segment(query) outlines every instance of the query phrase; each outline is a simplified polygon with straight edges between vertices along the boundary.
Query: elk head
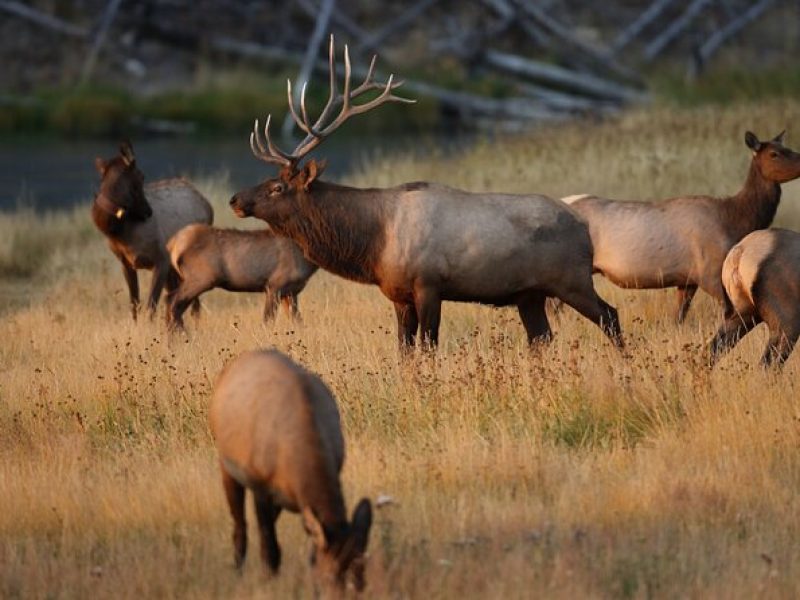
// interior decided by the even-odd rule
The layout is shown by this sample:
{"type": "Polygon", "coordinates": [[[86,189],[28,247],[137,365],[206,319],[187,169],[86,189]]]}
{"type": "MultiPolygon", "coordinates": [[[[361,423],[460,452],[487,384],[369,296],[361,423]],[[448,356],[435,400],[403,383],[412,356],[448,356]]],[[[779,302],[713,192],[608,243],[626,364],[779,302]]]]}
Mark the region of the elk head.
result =
{"type": "Polygon", "coordinates": [[[356,506],[351,521],[336,529],[325,528],[316,517],[311,509],[307,507],[303,510],[304,525],[311,537],[313,545],[310,561],[316,581],[323,589],[341,590],[345,585],[348,572],[351,576],[356,590],[361,591],[364,585],[365,554],[372,522],[372,510],[370,501],[364,497],[356,506]]]}
{"type": "Polygon", "coordinates": [[[102,209],[118,221],[125,219],[140,221],[148,219],[152,214],[152,209],[145,197],[143,186],[144,176],[137,166],[133,148],[129,141],[122,141],[119,156],[106,160],[99,158],[95,158],[95,166],[101,178],[100,188],[94,202],[102,209]]]}
{"type": "Polygon", "coordinates": [[[326,163],[312,160],[301,168],[300,163],[305,156],[344,123],[349,117],[366,112],[386,102],[414,103],[415,100],[394,96],[391,91],[402,85],[402,81],[395,81],[392,74],[384,85],[373,80],[374,69],[377,56],[373,56],[365,79],[360,86],[351,90],[351,67],[348,49],[345,45],[344,57],[345,71],[343,92],[339,95],[337,88],[335,65],[334,40],[331,35],[329,46],[329,67],[330,89],[328,100],[317,120],[311,124],[305,102],[306,83],[302,88],[299,114],[293,102],[291,80],[286,87],[290,112],[296,124],[306,135],[292,153],[284,152],[273,143],[270,136],[271,115],[267,117],[262,137],[257,119],[250,137],[250,147],[256,158],[281,167],[278,177],[269,179],[254,187],[239,192],[230,199],[230,206],[239,217],[255,216],[277,227],[296,214],[298,203],[312,190],[312,186],[324,169],[326,163]],[[375,90],[381,90],[380,94],[371,101],[356,105],[351,102],[366,93],[375,90]],[[332,112],[340,106],[339,114],[331,120],[332,112]]]}
{"type": "Polygon", "coordinates": [[[800,177],[800,154],[784,146],[783,142],[785,130],[771,140],[763,142],[758,139],[756,135],[748,130],[745,135],[745,143],[753,151],[753,160],[763,177],[778,184],[785,183],[800,177]]]}

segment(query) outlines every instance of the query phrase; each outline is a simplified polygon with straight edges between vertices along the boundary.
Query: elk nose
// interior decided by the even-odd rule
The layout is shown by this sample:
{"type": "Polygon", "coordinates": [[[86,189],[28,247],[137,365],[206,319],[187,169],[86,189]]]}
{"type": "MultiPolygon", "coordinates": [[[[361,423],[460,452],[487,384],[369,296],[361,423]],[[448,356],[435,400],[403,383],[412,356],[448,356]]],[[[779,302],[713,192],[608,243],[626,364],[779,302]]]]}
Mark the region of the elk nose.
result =
{"type": "Polygon", "coordinates": [[[232,196],[229,202],[229,205],[232,207],[236,206],[236,205],[238,202],[238,195],[236,194],[232,196]]]}

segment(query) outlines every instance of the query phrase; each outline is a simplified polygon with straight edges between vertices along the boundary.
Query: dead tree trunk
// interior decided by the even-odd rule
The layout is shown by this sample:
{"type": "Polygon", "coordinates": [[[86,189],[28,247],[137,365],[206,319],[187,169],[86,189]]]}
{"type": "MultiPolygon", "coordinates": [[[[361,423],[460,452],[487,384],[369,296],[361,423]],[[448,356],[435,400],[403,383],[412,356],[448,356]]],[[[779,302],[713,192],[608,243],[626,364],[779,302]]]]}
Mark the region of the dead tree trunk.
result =
{"type": "MultiPolygon", "coordinates": [[[[296,79],[291,100],[296,104],[300,98],[302,87],[308,82],[319,53],[319,50],[325,35],[336,0],[323,0],[314,29],[299,73],[296,79]]],[[[290,114],[286,114],[281,130],[284,137],[288,137],[294,126],[294,121],[290,114]]]]}

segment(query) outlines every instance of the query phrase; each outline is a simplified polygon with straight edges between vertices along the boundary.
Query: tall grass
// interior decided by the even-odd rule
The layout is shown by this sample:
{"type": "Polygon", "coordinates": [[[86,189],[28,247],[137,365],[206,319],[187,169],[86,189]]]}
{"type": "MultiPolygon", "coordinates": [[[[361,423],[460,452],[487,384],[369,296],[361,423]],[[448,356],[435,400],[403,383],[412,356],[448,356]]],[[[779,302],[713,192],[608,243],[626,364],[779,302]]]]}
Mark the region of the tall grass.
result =
{"type": "MultiPolygon", "coordinates": [[[[284,513],[277,529],[285,553],[282,576],[269,581],[259,569],[255,527],[251,531],[251,554],[243,578],[233,572],[230,526],[205,413],[215,374],[227,360],[246,349],[273,345],[320,374],[337,394],[349,449],[342,479],[351,506],[360,495],[390,494],[395,502],[376,512],[367,577],[369,597],[719,597],[796,597],[800,591],[800,512],[797,507],[800,471],[797,355],[779,375],[755,367],[766,334],[757,330],[712,372],[705,367],[704,346],[721,317],[715,303],[703,296],[681,329],[672,324],[670,291],[625,292],[598,280],[600,293],[619,308],[629,345],[625,356],[614,350],[596,328],[567,309],[553,321],[557,337],[549,347],[530,352],[514,310],[445,304],[440,352],[399,361],[391,305],[374,289],[318,273],[300,298],[304,322],[260,323],[261,297],[211,292],[199,324],[189,323],[190,336],[166,336],[162,322],[130,323],[121,275],[97,234],[60,239],[35,270],[40,296],[26,307],[0,316],[0,591],[2,597],[293,597],[309,595],[307,544],[298,517],[284,513]]],[[[744,178],[748,155],[741,138],[745,128],[772,134],[800,113],[800,103],[780,102],[714,111],[650,111],[602,125],[577,125],[483,143],[458,155],[423,160],[412,156],[375,158],[349,181],[378,186],[424,177],[469,188],[561,194],[586,191],[643,199],[685,192],[734,193],[744,178]]],[[[779,217],[783,224],[800,226],[796,184],[787,185],[779,217]]],[[[230,191],[221,179],[199,183],[214,200],[220,218],[230,191]]],[[[55,230],[81,228],[82,214],[50,218],[55,230]]],[[[3,261],[19,262],[15,249],[3,247],[3,261]]],[[[13,230],[14,215],[2,227],[13,230]]]]}

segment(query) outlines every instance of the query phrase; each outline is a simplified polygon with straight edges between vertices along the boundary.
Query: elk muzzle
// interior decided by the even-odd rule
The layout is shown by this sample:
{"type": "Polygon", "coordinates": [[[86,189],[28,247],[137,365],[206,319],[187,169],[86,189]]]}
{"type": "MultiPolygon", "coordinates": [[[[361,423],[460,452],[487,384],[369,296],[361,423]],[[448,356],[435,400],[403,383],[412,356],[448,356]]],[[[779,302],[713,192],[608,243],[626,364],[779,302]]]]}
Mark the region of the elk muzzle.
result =
{"type": "Polygon", "coordinates": [[[241,218],[244,218],[252,215],[252,203],[246,201],[238,193],[233,195],[229,202],[230,207],[237,216],[241,218]]]}

